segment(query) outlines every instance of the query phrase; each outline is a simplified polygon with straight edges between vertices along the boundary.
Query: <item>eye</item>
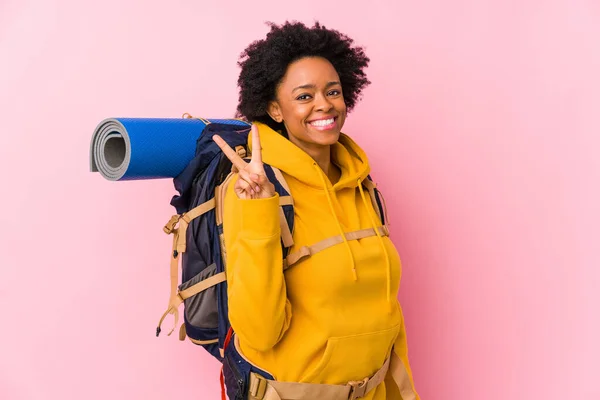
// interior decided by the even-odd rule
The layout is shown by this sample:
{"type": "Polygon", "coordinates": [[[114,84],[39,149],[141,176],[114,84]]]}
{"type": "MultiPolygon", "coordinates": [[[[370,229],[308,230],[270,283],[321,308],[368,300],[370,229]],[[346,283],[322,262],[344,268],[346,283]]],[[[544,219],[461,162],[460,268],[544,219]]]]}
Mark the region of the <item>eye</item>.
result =
{"type": "Polygon", "coordinates": [[[334,89],[328,92],[329,97],[330,96],[337,96],[341,95],[341,91],[337,89],[334,89]]]}
{"type": "Polygon", "coordinates": [[[311,96],[308,94],[303,94],[299,96],[295,99],[297,100],[301,100],[299,101],[306,100],[310,99],[311,96]]]}

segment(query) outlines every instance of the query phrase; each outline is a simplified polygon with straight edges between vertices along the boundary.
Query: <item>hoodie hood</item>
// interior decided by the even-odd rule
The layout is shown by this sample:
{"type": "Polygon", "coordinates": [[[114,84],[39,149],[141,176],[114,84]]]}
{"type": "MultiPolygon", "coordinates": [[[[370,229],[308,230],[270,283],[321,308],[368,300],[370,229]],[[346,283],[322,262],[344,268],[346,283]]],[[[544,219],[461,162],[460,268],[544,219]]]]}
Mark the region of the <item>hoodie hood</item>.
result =
{"type": "MultiPolygon", "coordinates": [[[[323,189],[322,172],[314,168],[316,164],[312,157],[289,140],[265,124],[255,123],[259,130],[261,142],[263,162],[279,169],[305,184],[318,189],[323,189]]],[[[370,166],[366,153],[349,137],[341,132],[338,142],[331,146],[331,161],[341,169],[341,176],[338,182],[333,185],[326,179],[325,186],[336,190],[346,188],[355,188],[370,174],[370,166]]],[[[249,135],[249,147],[252,151],[252,136],[249,135]]]]}

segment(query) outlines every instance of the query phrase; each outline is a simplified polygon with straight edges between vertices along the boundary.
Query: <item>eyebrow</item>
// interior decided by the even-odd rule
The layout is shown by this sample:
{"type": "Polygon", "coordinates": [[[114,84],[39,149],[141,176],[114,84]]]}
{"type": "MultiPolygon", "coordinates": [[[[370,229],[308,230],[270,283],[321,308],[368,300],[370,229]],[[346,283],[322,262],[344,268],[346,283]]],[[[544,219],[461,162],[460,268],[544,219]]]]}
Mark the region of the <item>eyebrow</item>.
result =
{"type": "MultiPolygon", "coordinates": [[[[307,85],[302,85],[295,88],[291,91],[293,92],[299,89],[314,89],[317,87],[313,84],[305,84],[307,85]]],[[[327,88],[334,85],[338,85],[341,83],[338,81],[331,81],[327,83],[325,87],[327,88]]]]}

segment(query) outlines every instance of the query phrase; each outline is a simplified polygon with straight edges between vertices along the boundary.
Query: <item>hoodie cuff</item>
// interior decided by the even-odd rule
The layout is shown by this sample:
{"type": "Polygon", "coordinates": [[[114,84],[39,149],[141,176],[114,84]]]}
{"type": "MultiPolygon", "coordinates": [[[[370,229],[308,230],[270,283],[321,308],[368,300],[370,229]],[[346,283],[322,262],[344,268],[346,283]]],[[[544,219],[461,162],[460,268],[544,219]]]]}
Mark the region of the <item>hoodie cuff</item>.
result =
{"type": "Polygon", "coordinates": [[[270,237],[281,234],[281,230],[279,220],[279,194],[275,193],[273,197],[262,199],[238,199],[241,213],[241,234],[250,239],[261,239],[270,237]]]}

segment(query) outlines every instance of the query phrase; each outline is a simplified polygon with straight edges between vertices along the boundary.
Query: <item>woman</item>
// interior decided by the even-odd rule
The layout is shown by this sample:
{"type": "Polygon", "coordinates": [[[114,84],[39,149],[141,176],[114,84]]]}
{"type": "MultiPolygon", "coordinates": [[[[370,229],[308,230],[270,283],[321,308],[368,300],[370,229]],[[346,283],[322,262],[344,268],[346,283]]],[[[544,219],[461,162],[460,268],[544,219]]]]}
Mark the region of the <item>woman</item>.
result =
{"type": "MultiPolygon", "coordinates": [[[[373,205],[363,186],[370,169],[366,154],[352,139],[341,133],[347,114],[355,105],[362,91],[369,83],[364,72],[369,60],[362,48],[354,47],[351,38],[317,24],[310,28],[300,23],[286,23],[281,26],[272,25],[266,39],[254,42],[242,53],[238,115],[253,123],[249,146],[253,157],[246,165],[218,135],[214,139],[239,169],[225,196],[223,223],[228,282],[229,317],[243,355],[253,364],[272,375],[276,380],[266,382],[266,397],[285,398],[285,390],[306,391],[304,397],[294,393],[294,398],[339,398],[341,392],[348,398],[417,400],[407,353],[406,335],[402,312],[397,299],[401,268],[399,256],[391,240],[382,234],[381,225],[373,205]],[[341,236],[343,241],[303,259],[284,272],[280,238],[279,197],[265,174],[263,162],[281,170],[294,199],[295,219],[292,253],[331,237],[341,236]],[[378,234],[355,240],[348,233],[371,228],[378,234]],[[284,387],[287,382],[309,384],[284,387]]],[[[265,394],[250,390],[249,399],[261,398],[265,394]]]]}

